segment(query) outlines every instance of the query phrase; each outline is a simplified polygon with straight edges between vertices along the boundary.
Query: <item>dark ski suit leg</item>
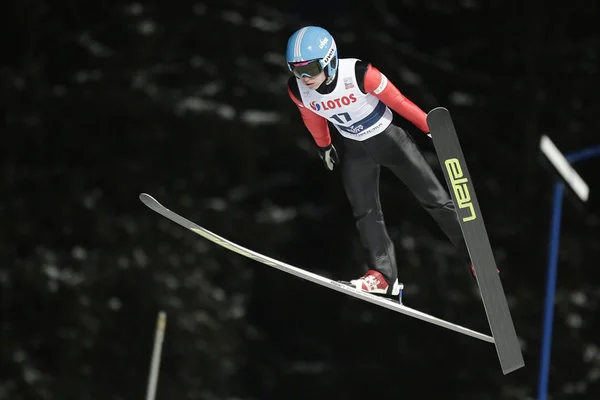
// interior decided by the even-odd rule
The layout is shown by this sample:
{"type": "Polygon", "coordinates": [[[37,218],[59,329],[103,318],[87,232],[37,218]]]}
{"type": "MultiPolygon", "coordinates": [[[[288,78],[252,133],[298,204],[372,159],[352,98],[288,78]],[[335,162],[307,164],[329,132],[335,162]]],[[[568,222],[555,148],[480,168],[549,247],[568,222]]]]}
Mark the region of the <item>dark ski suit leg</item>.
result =
{"type": "Polygon", "coordinates": [[[344,186],[351,205],[360,237],[367,254],[368,267],[377,270],[383,274],[386,279],[393,281],[397,278],[397,267],[394,247],[387,232],[381,208],[379,193],[379,180],[380,166],[387,167],[406,185],[422,206],[434,219],[441,229],[455,246],[459,255],[465,264],[470,264],[470,259],[462,233],[453,201],[409,135],[403,129],[391,124],[385,131],[378,135],[361,142],[345,138],[344,155],[341,163],[344,186]]]}

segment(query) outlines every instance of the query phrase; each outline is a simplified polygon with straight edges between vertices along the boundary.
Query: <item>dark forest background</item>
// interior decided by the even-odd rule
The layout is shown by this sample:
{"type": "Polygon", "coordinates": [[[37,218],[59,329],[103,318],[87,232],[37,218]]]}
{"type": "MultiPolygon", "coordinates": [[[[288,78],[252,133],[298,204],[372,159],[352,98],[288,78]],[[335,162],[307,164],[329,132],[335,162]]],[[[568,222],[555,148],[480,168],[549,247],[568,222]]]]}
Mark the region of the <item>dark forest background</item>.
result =
{"type": "MultiPolygon", "coordinates": [[[[538,148],[540,135],[547,134],[566,153],[599,144],[598,66],[600,44],[598,2],[513,2],[470,0],[457,1],[290,2],[233,0],[157,2],[4,1],[0,17],[4,40],[0,96],[3,119],[0,147],[0,273],[1,295],[0,346],[0,399],[126,400],[144,397],[157,312],[165,309],[168,317],[157,399],[356,399],[361,398],[534,399],[537,395],[553,177],[543,166],[538,148]],[[148,210],[137,197],[147,191],[168,207],[216,233],[259,252],[325,276],[348,280],[362,273],[359,242],[337,170],[326,172],[286,90],[285,48],[289,35],[305,24],[321,24],[337,38],[340,57],[355,57],[372,62],[424,111],[442,105],[451,111],[476,188],[527,366],[503,377],[494,346],[354,299],[301,280],[222,249],[148,210]]],[[[597,176],[600,161],[588,160],[575,167],[591,188],[591,201],[583,208],[570,195],[564,202],[549,393],[553,399],[600,399],[600,310],[600,227],[597,176]]],[[[407,306],[489,333],[481,300],[449,243],[401,183],[385,169],[380,180],[384,213],[398,253],[407,306]]],[[[410,123],[396,117],[413,136],[440,177],[441,173],[431,141],[410,123]]]]}

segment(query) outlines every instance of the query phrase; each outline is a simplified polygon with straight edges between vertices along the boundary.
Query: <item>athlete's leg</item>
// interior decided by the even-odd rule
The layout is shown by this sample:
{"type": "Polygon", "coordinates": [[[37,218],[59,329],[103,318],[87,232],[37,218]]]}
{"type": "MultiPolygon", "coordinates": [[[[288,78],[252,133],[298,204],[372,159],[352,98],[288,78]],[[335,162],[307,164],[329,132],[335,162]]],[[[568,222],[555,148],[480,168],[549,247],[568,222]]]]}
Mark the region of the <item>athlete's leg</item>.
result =
{"type": "Polygon", "coordinates": [[[345,139],[344,153],[341,158],[341,170],[344,188],[352,209],[361,242],[365,251],[368,268],[379,271],[390,284],[397,279],[397,268],[394,247],[387,232],[381,207],[379,191],[379,181],[380,167],[366,150],[364,143],[345,139]]]}
{"type": "Polygon", "coordinates": [[[402,180],[424,208],[434,219],[456,248],[459,255],[465,264],[470,264],[470,259],[458,219],[454,204],[450,196],[435,174],[410,136],[402,128],[392,125],[385,130],[369,148],[372,154],[376,155],[376,161],[392,170],[395,175],[402,180]]]}

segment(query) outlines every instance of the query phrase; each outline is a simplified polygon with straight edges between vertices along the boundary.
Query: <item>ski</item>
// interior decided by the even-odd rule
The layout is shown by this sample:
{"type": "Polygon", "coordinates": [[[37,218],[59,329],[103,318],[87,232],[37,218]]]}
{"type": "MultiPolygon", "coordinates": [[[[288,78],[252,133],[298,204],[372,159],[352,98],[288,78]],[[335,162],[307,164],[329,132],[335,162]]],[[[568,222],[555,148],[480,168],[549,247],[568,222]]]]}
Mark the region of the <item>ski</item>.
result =
{"type": "Polygon", "coordinates": [[[446,108],[438,107],[428,112],[427,119],[436,152],[443,171],[444,176],[456,208],[462,232],[472,261],[474,265],[477,281],[502,370],[505,375],[524,366],[524,362],[518,338],[513,323],[501,281],[499,276],[481,211],[470,174],[449,112],[446,108]]]}
{"type": "Polygon", "coordinates": [[[444,320],[405,306],[400,302],[368,293],[338,281],[330,279],[274,259],[243,247],[228,240],[206,229],[170,210],[161,204],[149,194],[143,193],[138,197],[147,207],[168,219],[218,245],[246,257],[297,277],[370,303],[447,329],[490,343],[494,343],[494,339],[490,336],[444,320]]]}

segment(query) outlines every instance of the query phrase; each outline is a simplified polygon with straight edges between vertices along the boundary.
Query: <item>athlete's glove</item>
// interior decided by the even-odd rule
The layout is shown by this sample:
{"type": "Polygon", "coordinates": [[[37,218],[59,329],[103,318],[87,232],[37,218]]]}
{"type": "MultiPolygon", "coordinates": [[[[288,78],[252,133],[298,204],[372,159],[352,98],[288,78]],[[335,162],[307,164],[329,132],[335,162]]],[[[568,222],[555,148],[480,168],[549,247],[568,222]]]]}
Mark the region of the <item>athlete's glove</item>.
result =
{"type": "Polygon", "coordinates": [[[339,162],[339,158],[336,150],[332,143],[328,147],[319,147],[319,154],[326,167],[330,170],[333,170],[335,164],[339,162]]]}

